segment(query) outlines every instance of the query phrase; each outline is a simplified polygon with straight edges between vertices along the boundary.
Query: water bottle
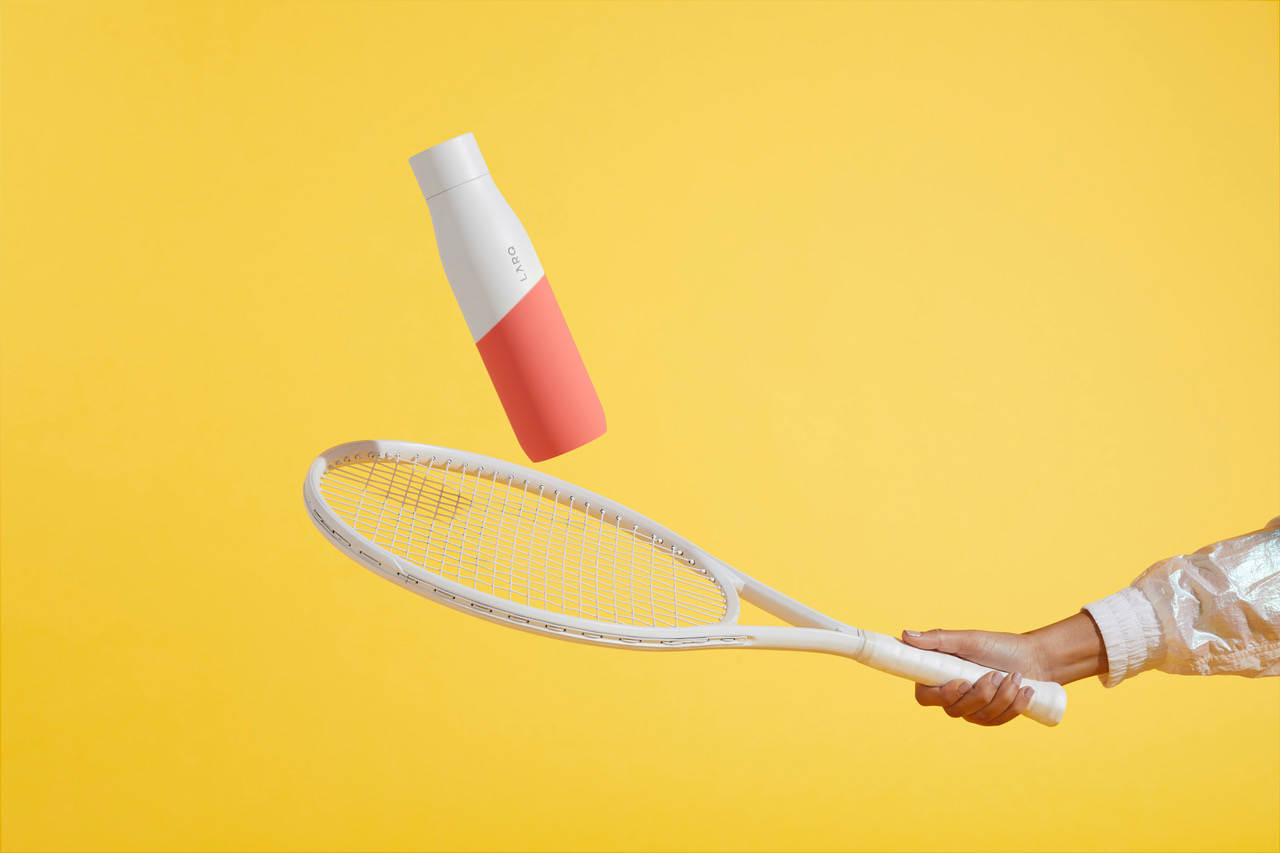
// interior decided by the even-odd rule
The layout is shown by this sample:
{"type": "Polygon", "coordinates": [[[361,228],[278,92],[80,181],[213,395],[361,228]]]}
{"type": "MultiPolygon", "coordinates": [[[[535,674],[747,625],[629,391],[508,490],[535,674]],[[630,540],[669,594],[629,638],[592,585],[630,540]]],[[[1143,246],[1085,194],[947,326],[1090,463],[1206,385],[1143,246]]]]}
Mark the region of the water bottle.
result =
{"type": "Polygon", "coordinates": [[[534,463],[552,458],[587,443],[606,432],[604,411],[527,233],[493,181],[473,135],[469,132],[434,146],[412,157],[409,161],[429,207],[442,264],[458,304],[522,449],[534,463]]]}

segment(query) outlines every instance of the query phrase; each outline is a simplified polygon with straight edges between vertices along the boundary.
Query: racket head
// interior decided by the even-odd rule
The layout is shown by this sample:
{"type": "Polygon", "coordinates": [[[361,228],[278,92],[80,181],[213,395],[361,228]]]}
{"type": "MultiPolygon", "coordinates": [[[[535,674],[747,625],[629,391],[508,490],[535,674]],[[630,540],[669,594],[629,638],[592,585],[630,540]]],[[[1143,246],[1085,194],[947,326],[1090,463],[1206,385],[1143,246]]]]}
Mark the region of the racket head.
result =
{"type": "Polygon", "coordinates": [[[303,495],[312,524],[338,549],[374,573],[419,595],[497,624],[578,642],[657,650],[747,643],[737,626],[740,579],[735,572],[671,530],[614,501],[534,469],[462,450],[406,442],[367,440],[340,445],[322,453],[309,467],[303,495]]]}

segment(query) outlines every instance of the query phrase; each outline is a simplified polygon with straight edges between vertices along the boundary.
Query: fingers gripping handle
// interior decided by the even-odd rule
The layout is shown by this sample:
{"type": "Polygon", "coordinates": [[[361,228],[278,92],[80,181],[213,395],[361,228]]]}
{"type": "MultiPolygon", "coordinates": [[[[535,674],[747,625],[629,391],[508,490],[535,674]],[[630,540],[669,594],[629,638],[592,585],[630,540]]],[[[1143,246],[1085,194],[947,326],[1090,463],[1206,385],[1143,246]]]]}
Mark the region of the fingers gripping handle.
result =
{"type": "MultiPolygon", "coordinates": [[[[873,668],[929,686],[938,686],[955,679],[966,679],[972,684],[991,669],[953,656],[907,646],[892,637],[867,631],[862,651],[858,657],[859,661],[873,668]]],[[[1046,726],[1056,726],[1064,714],[1067,700],[1065,689],[1057,683],[1027,680],[1022,683],[1034,689],[1033,697],[1024,715],[1046,726]]]]}

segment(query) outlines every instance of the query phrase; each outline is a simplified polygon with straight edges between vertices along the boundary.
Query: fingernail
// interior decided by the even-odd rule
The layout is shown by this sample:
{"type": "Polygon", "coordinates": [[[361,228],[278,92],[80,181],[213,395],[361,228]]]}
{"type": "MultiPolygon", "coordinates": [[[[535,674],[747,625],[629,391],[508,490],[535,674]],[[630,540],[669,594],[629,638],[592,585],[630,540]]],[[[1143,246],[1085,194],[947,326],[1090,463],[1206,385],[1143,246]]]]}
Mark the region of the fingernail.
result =
{"type": "Polygon", "coordinates": [[[1014,673],[1013,678],[1013,684],[1016,688],[1020,686],[1022,682],[1022,677],[1021,673],[1014,673]]]}
{"type": "Polygon", "coordinates": [[[959,685],[958,690],[959,695],[965,695],[971,688],[972,686],[969,682],[965,681],[959,685]]]}
{"type": "Polygon", "coordinates": [[[915,631],[908,630],[904,632],[907,636],[916,637],[920,637],[922,633],[915,631]]]}
{"type": "Polygon", "coordinates": [[[1003,682],[1004,676],[1002,673],[996,673],[992,679],[992,683],[994,687],[999,687],[1002,682],[1003,682]]]}
{"type": "Polygon", "coordinates": [[[1024,696],[1029,700],[1033,697],[1035,692],[1033,687],[1027,687],[1023,689],[1024,696]]]}

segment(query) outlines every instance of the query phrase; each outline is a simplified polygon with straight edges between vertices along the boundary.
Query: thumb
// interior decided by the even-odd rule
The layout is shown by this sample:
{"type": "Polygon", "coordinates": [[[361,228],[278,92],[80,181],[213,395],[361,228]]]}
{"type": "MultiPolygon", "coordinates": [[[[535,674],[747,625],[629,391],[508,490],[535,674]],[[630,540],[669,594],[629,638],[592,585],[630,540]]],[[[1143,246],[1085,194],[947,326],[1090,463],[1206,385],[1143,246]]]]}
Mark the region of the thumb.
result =
{"type": "Polygon", "coordinates": [[[979,651],[980,641],[979,636],[985,632],[977,631],[963,631],[935,629],[923,632],[904,631],[902,635],[903,642],[914,647],[965,657],[979,651]]]}

